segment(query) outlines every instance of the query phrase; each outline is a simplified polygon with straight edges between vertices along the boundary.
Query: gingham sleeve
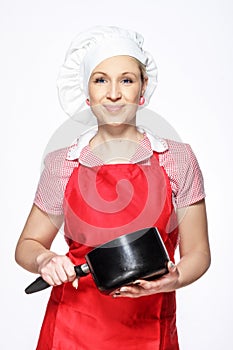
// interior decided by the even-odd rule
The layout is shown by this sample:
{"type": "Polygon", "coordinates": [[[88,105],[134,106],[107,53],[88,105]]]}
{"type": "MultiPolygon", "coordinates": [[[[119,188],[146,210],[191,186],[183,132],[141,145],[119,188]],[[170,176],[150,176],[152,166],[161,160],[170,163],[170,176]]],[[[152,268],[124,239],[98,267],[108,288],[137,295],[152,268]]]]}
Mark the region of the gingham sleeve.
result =
{"type": "Polygon", "coordinates": [[[199,201],[205,197],[204,182],[202,173],[199,165],[195,155],[190,146],[187,144],[169,140],[166,140],[168,144],[168,151],[164,152],[164,154],[160,155],[160,163],[164,168],[168,175],[169,176],[173,194],[174,198],[177,208],[185,207],[193,204],[199,201]]]}
{"type": "Polygon", "coordinates": [[[77,161],[70,161],[66,160],[67,150],[69,149],[65,148],[63,149],[57,150],[48,154],[45,158],[43,171],[40,177],[39,183],[37,189],[34,200],[34,204],[46,213],[54,215],[63,215],[63,201],[65,189],[68,181],[72,173],[75,166],[77,166],[77,161]]]}

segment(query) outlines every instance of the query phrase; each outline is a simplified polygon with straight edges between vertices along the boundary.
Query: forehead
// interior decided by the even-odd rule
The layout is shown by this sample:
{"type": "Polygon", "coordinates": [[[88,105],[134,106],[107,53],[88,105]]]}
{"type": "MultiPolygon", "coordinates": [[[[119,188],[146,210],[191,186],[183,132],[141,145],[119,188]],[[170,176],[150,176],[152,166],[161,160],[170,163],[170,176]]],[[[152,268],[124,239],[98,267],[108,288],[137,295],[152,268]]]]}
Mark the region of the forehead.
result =
{"type": "Polygon", "coordinates": [[[92,72],[92,74],[93,74],[99,71],[104,72],[116,72],[118,71],[120,73],[124,71],[125,72],[140,72],[139,65],[136,59],[130,56],[123,55],[121,56],[114,56],[106,59],[97,65],[92,72]]]}

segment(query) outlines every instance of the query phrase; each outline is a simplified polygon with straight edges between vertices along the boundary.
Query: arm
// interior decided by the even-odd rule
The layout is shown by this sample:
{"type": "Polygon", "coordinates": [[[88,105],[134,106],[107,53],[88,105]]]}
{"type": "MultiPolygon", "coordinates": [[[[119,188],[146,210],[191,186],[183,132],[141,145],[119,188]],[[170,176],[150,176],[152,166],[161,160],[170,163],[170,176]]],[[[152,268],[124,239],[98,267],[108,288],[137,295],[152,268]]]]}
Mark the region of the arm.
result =
{"type": "Polygon", "coordinates": [[[179,273],[179,287],[183,287],[187,285],[192,283],[201,277],[207,270],[209,268],[211,259],[208,235],[207,221],[205,203],[203,199],[202,201],[198,202],[187,208],[184,213],[180,210],[177,218],[181,220],[179,225],[180,241],[179,247],[180,253],[180,260],[177,266],[179,273]]]}
{"type": "Polygon", "coordinates": [[[59,255],[50,250],[51,245],[59,229],[59,224],[52,221],[50,217],[44,212],[40,210],[37,206],[33,205],[33,206],[26,222],[25,226],[16,246],[15,257],[17,263],[28,271],[41,274],[44,280],[51,285],[58,285],[64,282],[70,281],[74,281],[76,276],[74,271],[73,264],[67,256],[59,255]]]}
{"type": "Polygon", "coordinates": [[[185,210],[179,210],[178,212],[180,239],[179,247],[180,253],[180,260],[176,267],[172,262],[168,264],[169,273],[157,280],[151,281],[139,280],[135,286],[123,286],[113,297],[137,297],[164,292],[170,292],[192,283],[202,276],[207,270],[210,264],[210,251],[208,238],[207,221],[205,203],[204,199],[199,202],[192,205],[185,210]]]}

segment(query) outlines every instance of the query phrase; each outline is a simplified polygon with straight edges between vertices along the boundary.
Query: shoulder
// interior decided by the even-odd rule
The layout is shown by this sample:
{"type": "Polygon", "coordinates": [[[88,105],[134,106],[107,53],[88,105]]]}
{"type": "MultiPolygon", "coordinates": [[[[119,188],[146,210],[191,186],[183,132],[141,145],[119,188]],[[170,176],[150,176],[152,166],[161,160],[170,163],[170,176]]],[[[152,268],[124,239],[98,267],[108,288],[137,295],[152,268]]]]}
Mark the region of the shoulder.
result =
{"type": "Polygon", "coordinates": [[[168,146],[167,153],[168,156],[178,157],[177,156],[184,158],[185,160],[194,154],[190,145],[187,143],[180,142],[168,139],[165,140],[168,146]]]}
{"type": "Polygon", "coordinates": [[[191,147],[188,143],[184,143],[172,140],[170,140],[166,139],[167,146],[167,150],[166,151],[161,153],[160,155],[160,159],[161,165],[172,165],[176,167],[186,167],[191,164],[196,164],[197,160],[195,155],[191,147]]]}
{"type": "Polygon", "coordinates": [[[53,174],[60,172],[61,174],[65,172],[73,169],[78,163],[78,161],[72,161],[67,159],[67,155],[69,150],[69,147],[68,147],[60,149],[56,150],[55,150],[47,154],[44,159],[44,167],[50,170],[50,173],[53,174]]]}
{"type": "Polygon", "coordinates": [[[190,145],[186,143],[179,142],[171,140],[166,140],[168,147],[168,149],[160,155],[160,165],[163,166],[169,177],[172,188],[175,198],[177,206],[180,207],[188,206],[204,198],[205,194],[204,187],[204,182],[202,173],[199,164],[195,155],[190,145]]]}
{"type": "Polygon", "coordinates": [[[52,151],[46,154],[44,158],[44,162],[45,164],[49,164],[55,162],[61,162],[65,160],[68,152],[68,147],[64,148],[63,148],[52,151]]]}
{"type": "Polygon", "coordinates": [[[41,174],[34,200],[34,203],[42,210],[47,213],[55,215],[63,215],[63,207],[62,205],[66,186],[73,171],[75,167],[79,163],[76,161],[69,161],[66,159],[68,148],[63,148],[48,153],[45,157],[44,162],[44,168],[41,174]]]}

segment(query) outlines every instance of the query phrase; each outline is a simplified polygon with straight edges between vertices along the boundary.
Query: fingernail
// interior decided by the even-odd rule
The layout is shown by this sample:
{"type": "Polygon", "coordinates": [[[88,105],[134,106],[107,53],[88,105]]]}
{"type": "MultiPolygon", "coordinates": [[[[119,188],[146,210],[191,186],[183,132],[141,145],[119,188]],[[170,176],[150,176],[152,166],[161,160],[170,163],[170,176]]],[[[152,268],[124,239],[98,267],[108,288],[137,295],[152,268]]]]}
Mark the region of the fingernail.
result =
{"type": "Polygon", "coordinates": [[[75,280],[75,282],[74,280],[72,284],[73,286],[77,291],[78,287],[78,280],[75,280]]]}
{"type": "Polygon", "coordinates": [[[120,292],[127,292],[128,290],[128,288],[126,287],[121,287],[120,290],[120,292]]]}
{"type": "Polygon", "coordinates": [[[175,264],[171,261],[169,263],[171,269],[174,269],[175,268],[175,264]]]}
{"type": "Polygon", "coordinates": [[[132,283],[132,284],[136,285],[140,285],[141,281],[137,280],[132,283]]]}
{"type": "Polygon", "coordinates": [[[111,296],[114,298],[120,295],[120,293],[121,292],[117,291],[111,296]]]}

